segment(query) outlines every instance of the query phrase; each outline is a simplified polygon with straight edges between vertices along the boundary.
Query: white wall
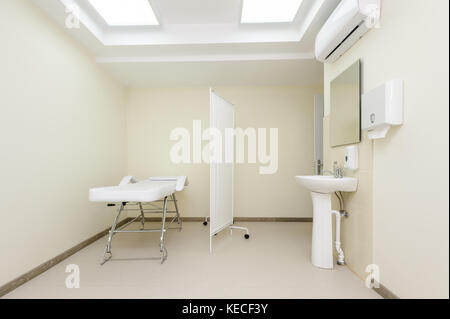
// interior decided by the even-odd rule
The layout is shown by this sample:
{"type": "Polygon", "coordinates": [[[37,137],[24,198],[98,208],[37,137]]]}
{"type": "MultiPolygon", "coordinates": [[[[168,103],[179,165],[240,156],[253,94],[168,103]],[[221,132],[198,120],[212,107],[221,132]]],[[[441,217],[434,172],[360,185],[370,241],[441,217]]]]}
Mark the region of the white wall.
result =
{"type": "Polygon", "coordinates": [[[312,203],[309,191],[297,184],[294,177],[298,175],[314,175],[314,96],[323,92],[322,87],[220,87],[215,90],[226,99],[235,105],[235,126],[245,129],[249,127],[260,128],[278,128],[278,169],[275,174],[267,175],[259,175],[259,164],[236,164],[235,171],[235,215],[245,217],[312,217],[312,203]]]}
{"type": "MultiPolygon", "coordinates": [[[[358,229],[358,222],[352,221],[352,214],[365,215],[363,225],[367,225],[373,208],[373,238],[371,232],[356,231],[352,232],[344,228],[344,234],[352,248],[361,242],[369,243],[373,240],[373,258],[369,259],[371,247],[365,243],[366,250],[357,251],[353,256],[346,251],[350,258],[373,262],[380,267],[382,284],[402,298],[449,298],[449,207],[448,186],[449,142],[448,137],[449,99],[448,95],[449,77],[448,40],[449,2],[445,0],[396,0],[382,2],[382,13],[381,28],[372,30],[334,64],[325,66],[325,94],[328,99],[326,106],[329,114],[329,81],[357,59],[362,59],[362,91],[366,92],[393,78],[404,79],[404,124],[390,131],[386,139],[370,142],[365,135],[360,146],[361,163],[364,167],[364,190],[360,190],[349,200],[349,204],[360,209],[349,210],[350,218],[344,222],[354,224],[353,230],[358,229]]],[[[342,152],[338,149],[329,149],[328,165],[335,159],[342,160],[342,152]]]]}
{"type": "Polygon", "coordinates": [[[88,203],[88,188],[97,185],[109,185],[117,183],[125,173],[126,159],[124,151],[126,146],[124,89],[106,76],[84,49],[51,22],[36,8],[25,0],[1,0],[0,5],[0,154],[0,192],[2,207],[0,214],[2,229],[0,233],[0,286],[105,229],[111,222],[113,214],[102,205],[88,203]]]}
{"type": "MultiPolygon", "coordinates": [[[[235,175],[235,216],[242,217],[312,217],[312,206],[309,192],[295,183],[294,176],[314,174],[313,144],[314,106],[314,95],[322,92],[322,88],[292,87],[220,87],[214,89],[217,93],[235,105],[235,119],[236,127],[247,128],[279,128],[279,169],[274,175],[259,175],[258,164],[236,164],[235,175]]],[[[171,130],[178,127],[185,127],[192,133],[193,120],[202,120],[203,129],[209,126],[209,88],[175,88],[171,89],[130,89],[127,106],[128,148],[128,173],[143,178],[153,175],[188,175],[191,184],[179,197],[183,216],[196,217],[209,216],[209,164],[173,164],[169,157],[170,148],[175,143],[168,140],[171,130]]]]}
{"type": "Polygon", "coordinates": [[[204,88],[180,89],[130,89],[128,93],[127,110],[128,166],[128,174],[135,176],[139,179],[144,179],[151,176],[171,176],[184,175],[188,176],[190,185],[177,195],[182,216],[191,217],[209,216],[209,165],[203,164],[173,164],[170,159],[170,149],[174,143],[169,140],[171,130],[178,127],[186,128],[192,133],[193,120],[201,120],[204,126],[209,123],[209,88],[204,88]]]}

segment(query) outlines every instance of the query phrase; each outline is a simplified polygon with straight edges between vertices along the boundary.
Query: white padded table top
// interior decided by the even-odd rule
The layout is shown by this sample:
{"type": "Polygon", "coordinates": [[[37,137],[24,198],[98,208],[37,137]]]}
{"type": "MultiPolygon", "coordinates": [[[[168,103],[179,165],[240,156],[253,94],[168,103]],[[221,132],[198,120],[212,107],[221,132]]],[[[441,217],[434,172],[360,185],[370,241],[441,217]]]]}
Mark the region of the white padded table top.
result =
{"type": "Polygon", "coordinates": [[[183,188],[187,183],[186,177],[162,178],[155,178],[137,182],[133,178],[127,177],[129,182],[124,183],[125,177],[121,184],[117,186],[95,188],[89,189],[89,200],[93,202],[150,202],[158,200],[170,195],[183,188]],[[180,183],[182,183],[181,189],[180,187],[180,183]]]}

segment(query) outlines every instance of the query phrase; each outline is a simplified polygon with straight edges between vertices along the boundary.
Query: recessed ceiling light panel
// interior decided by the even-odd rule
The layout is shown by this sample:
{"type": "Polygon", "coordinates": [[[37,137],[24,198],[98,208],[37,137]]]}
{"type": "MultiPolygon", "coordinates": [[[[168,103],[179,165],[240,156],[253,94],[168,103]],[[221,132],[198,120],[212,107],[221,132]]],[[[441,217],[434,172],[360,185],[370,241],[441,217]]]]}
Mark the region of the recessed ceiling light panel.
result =
{"type": "Polygon", "coordinates": [[[105,21],[109,26],[135,26],[156,25],[160,25],[148,0],[89,0],[89,2],[105,21]]]}
{"type": "Polygon", "coordinates": [[[269,23],[292,22],[296,15],[303,0],[243,0],[241,23],[269,23]]]}

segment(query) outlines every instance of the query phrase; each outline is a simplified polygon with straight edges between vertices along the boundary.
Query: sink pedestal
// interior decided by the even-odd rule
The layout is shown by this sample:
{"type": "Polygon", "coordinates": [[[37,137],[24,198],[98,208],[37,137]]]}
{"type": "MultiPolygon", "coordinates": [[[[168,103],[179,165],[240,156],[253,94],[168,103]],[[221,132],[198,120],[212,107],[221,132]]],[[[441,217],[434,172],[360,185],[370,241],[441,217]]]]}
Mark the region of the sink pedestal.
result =
{"type": "Polygon", "coordinates": [[[332,234],[332,224],[331,201],[331,194],[326,194],[311,192],[313,207],[313,223],[312,246],[312,261],[313,265],[320,268],[331,269],[333,268],[333,257],[332,234]]]}
{"type": "MultiPolygon", "coordinates": [[[[295,178],[298,183],[310,190],[313,204],[313,227],[312,250],[312,261],[313,265],[320,268],[329,269],[333,269],[333,253],[332,230],[332,215],[336,213],[336,224],[340,225],[340,212],[331,210],[331,197],[334,192],[353,192],[357,190],[357,179],[352,177],[333,178],[335,177],[316,175],[318,176],[296,176],[295,178]]],[[[336,232],[336,249],[338,252],[338,264],[344,264],[344,255],[340,245],[340,236],[339,227],[336,232]]]]}

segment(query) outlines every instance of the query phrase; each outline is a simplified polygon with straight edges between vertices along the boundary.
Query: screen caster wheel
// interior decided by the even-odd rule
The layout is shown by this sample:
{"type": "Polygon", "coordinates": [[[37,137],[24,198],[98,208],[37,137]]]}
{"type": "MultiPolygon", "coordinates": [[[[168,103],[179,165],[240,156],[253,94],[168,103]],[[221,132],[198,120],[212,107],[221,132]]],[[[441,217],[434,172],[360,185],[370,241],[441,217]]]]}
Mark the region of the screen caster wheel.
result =
{"type": "Polygon", "coordinates": [[[205,220],[203,223],[204,226],[207,226],[208,224],[207,220],[206,222],[205,220]]]}
{"type": "Polygon", "coordinates": [[[244,237],[245,239],[249,239],[250,237],[250,235],[249,234],[245,234],[244,237]]]}

